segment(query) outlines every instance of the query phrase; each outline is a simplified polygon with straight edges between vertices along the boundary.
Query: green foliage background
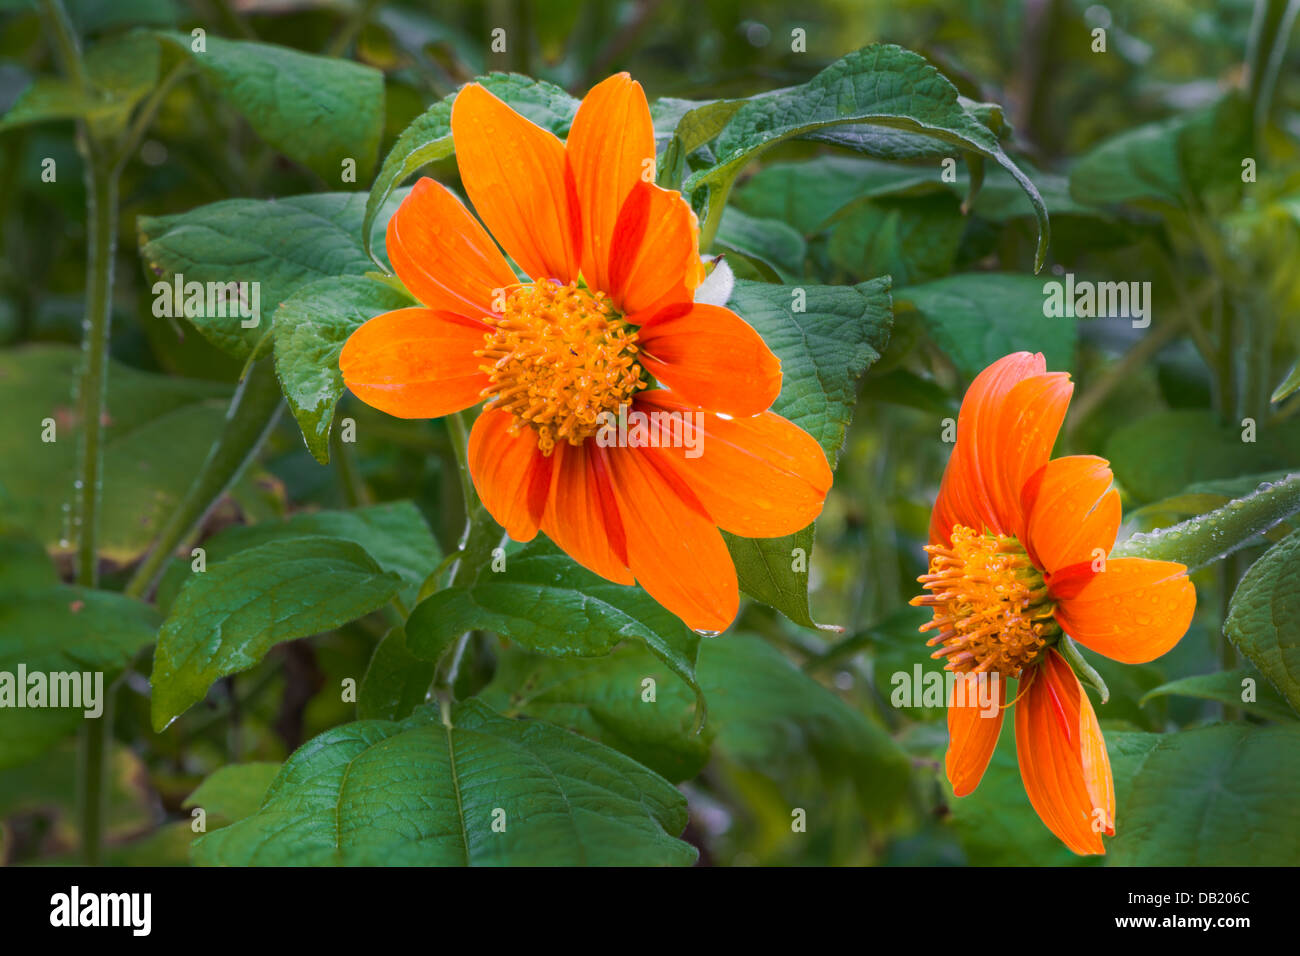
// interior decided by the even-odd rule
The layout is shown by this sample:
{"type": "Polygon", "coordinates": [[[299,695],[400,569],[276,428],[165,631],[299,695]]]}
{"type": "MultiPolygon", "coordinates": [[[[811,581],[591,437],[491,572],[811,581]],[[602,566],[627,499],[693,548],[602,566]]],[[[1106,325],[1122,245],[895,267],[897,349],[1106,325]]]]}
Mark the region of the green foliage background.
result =
{"type": "MultiPolygon", "coordinates": [[[[107,863],[1148,864],[1300,863],[1300,536],[1300,60],[1285,2],[854,2],[511,0],[471,3],[166,0],[65,0],[68,32],[84,50],[84,87],[62,67],[48,4],[0,0],[0,173],[4,255],[0,275],[0,670],[99,668],[118,680],[107,736],[103,819],[79,817],[75,713],[0,711],[0,861],[20,865],[73,859],[91,829],[107,863]],[[467,503],[456,458],[458,423],[391,420],[343,393],[337,351],[358,322],[407,300],[381,281],[383,225],[416,170],[459,188],[447,117],[456,88],[479,75],[518,109],[563,137],[582,93],[618,69],[642,82],[655,110],[660,182],[683,189],[738,281],[730,301],[782,357],[787,381],[776,408],[816,436],[838,468],[817,530],[773,542],[730,541],[748,599],[728,633],[701,639],[641,592],[595,579],[542,540],[511,551],[502,577],[456,565],[467,503]],[[971,377],[996,357],[1039,350],[1077,386],[1058,452],[1107,455],[1125,499],[1124,549],[1192,564],[1200,607],[1187,637],[1163,659],[1131,668],[1091,657],[1111,693],[1099,710],[1117,780],[1117,834],[1104,861],[1076,859],[1039,823],[1022,791],[1009,731],[977,793],[954,801],[943,774],[944,710],[893,706],[891,676],[930,663],[910,607],[937,484],[951,447],[941,437],[971,377]],[[99,529],[91,568],[78,559],[85,317],[88,261],[99,237],[86,209],[112,181],[115,242],[99,529]],[[264,326],[154,316],[154,281],[261,281],[264,326]],[[1070,272],[1082,279],[1152,283],[1152,319],[1043,317],[1043,282],[1070,272]],[[806,576],[788,570],[793,547],[812,552],[806,576]],[[473,632],[454,675],[446,666],[462,632],[473,632]],[[457,700],[429,701],[424,691],[440,678],[457,700]],[[208,834],[196,840],[190,810],[202,807],[208,834]],[[340,441],[340,419],[355,419],[356,444],[340,441]],[[502,805],[513,823],[496,835],[489,822],[502,805]],[[807,312],[789,308],[794,286],[807,291],[807,312]],[[191,51],[194,27],[206,30],[206,54],[191,51]],[[60,429],[57,443],[39,440],[47,417],[60,429]],[[205,548],[202,576],[183,555],[205,548]],[[159,538],[184,548],[168,562],[159,538]]],[[[496,543],[474,533],[465,547],[480,558],[496,543]]]]}

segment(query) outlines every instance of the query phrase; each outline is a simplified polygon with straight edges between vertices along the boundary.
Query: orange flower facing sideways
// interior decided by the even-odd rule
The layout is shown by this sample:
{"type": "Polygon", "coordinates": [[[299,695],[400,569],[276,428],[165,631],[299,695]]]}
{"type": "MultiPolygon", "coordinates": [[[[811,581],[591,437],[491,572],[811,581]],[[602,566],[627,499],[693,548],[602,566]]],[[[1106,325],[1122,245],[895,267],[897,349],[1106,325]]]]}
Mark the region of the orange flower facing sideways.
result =
{"type": "Polygon", "coordinates": [[[1195,607],[1195,591],[1182,564],[1135,558],[1107,558],[1116,538],[1122,510],[1107,461],[1091,455],[1049,459],[1073,389],[1066,373],[1046,373],[1043,356],[1021,352],[1004,357],[981,372],[968,389],[959,413],[957,438],[930,521],[929,573],[919,579],[929,593],[911,602],[933,608],[933,619],[922,628],[956,677],[948,709],[947,775],[958,798],[975,791],[997,744],[1006,703],[1006,679],[1019,678],[1015,709],[1016,748],[1023,782],[1031,803],[1046,826],[1076,854],[1104,854],[1101,834],[1114,835],[1114,790],[1107,752],[1092,705],[1074,672],[1056,646],[1063,633],[1099,654],[1124,663],[1148,662],[1172,648],[1188,629],[1195,607]],[[1001,706],[985,708],[980,700],[978,681],[995,688],[1001,706]]]}
{"type": "Polygon", "coordinates": [[[781,388],[780,362],[753,328],[728,309],[694,300],[704,276],[695,215],[679,194],[654,185],[655,142],[650,112],[641,86],[622,73],[597,84],[579,106],[566,143],[527,120],[481,86],[470,83],[455,98],[450,123],[464,189],[486,229],[447,188],[421,178],[388,223],[386,245],[394,270],[421,305],[378,315],[352,333],[339,358],[345,384],[359,399],[396,417],[432,419],[487,402],[471,431],[467,455],[474,484],[488,512],[518,541],[530,541],[540,530],[587,569],[620,584],[637,583],[697,631],[721,631],[738,612],[737,575],[719,528],[746,537],[775,537],[802,529],[819,514],[832,477],[820,444],[800,428],[768,410],[781,388]],[[625,419],[665,422],[658,440],[630,427],[621,443],[606,441],[600,429],[623,409],[625,419]],[[528,278],[517,276],[502,249],[528,278]]]}

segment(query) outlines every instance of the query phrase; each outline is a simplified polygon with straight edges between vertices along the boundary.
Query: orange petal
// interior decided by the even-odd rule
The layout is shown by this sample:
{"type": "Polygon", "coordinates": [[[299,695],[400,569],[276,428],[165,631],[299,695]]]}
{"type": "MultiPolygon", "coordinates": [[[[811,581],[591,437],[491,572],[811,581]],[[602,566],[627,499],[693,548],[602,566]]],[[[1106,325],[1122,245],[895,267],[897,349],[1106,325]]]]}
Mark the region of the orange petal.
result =
{"type": "Polygon", "coordinates": [[[568,158],[573,171],[582,217],[581,268],[587,283],[597,289],[610,289],[609,264],[618,215],[631,191],[647,174],[653,182],[655,171],[655,147],[653,123],[642,87],[624,72],[605,80],[593,88],[582,101],[573,122],[566,146],[568,158]]]}
{"type": "Polygon", "coordinates": [[[1108,560],[1103,571],[1090,576],[1077,591],[1060,598],[1055,613],[1056,619],[1071,637],[1100,654],[1123,663],[1145,663],[1162,655],[1172,648],[1186,632],[1195,610],[1196,595],[1185,566],[1176,563],[1136,558],[1115,558],[1108,560]]]}
{"type": "Polygon", "coordinates": [[[1045,373],[1043,356],[1020,352],[1004,357],[983,370],[973,381],[964,398],[958,419],[957,446],[948,468],[957,467],[951,481],[946,481],[944,510],[953,513],[964,512],[974,529],[1019,536],[1023,522],[1020,505],[1020,491],[1028,477],[1047,461],[1073,390],[1065,373],[1045,373]]]}
{"type": "Polygon", "coordinates": [[[698,249],[698,223],[688,204],[678,193],[638,180],[621,208],[614,230],[609,260],[607,291],[632,324],[640,325],[652,317],[651,308],[660,309],[670,302],[690,302],[694,290],[705,277],[698,249]]]}
{"type": "Polygon", "coordinates": [[[726,531],[747,537],[764,538],[791,534],[809,525],[820,513],[833,477],[823,449],[812,436],[787,420],[770,412],[751,418],[724,419],[700,411],[675,399],[672,393],[656,390],[638,394],[633,412],[674,416],[660,432],[650,434],[665,447],[649,449],[650,454],[669,464],[686,481],[714,522],[726,531]]]}
{"type": "Polygon", "coordinates": [[[1027,795],[1044,824],[1076,854],[1105,854],[1101,833],[1114,834],[1114,800],[1113,783],[1106,748],[1091,705],[1078,680],[1064,659],[1053,648],[1027,678],[1030,682],[1016,708],[1016,739],[1018,760],[1027,795]]]}
{"type": "Polygon", "coordinates": [[[946,771],[956,797],[962,797],[972,793],[977,787],[988,765],[997,743],[1004,717],[1006,696],[1006,679],[999,674],[968,674],[957,674],[948,708],[947,717],[950,740],[946,755],[946,771]],[[987,700],[996,690],[998,707],[990,713],[980,702],[981,693],[987,700]]]}
{"type": "Polygon", "coordinates": [[[406,286],[421,302],[429,307],[469,315],[492,312],[493,290],[516,284],[517,277],[488,234],[457,198],[443,186],[428,178],[421,178],[389,221],[387,229],[386,250],[396,272],[406,286]]]}
{"type": "Polygon", "coordinates": [[[996,404],[986,405],[978,425],[973,453],[1003,533],[1024,539],[1024,514],[1021,507],[1021,490],[1030,476],[1047,463],[1068,406],[1073,388],[1066,373],[1047,373],[1028,377],[1011,386],[996,404]]]}
{"type": "Polygon", "coordinates": [[[1050,573],[1075,564],[1093,561],[1098,548],[1102,558],[1109,553],[1114,544],[1121,518],[1121,502],[1107,461],[1094,456],[1069,456],[1049,461],[1029,478],[1021,492],[1022,509],[1026,519],[1023,543],[1036,566],[1050,573]]]}
{"type": "Polygon", "coordinates": [[[481,361],[473,352],[483,347],[487,327],[478,321],[448,312],[413,307],[396,310],[372,318],[355,330],[345,344],[338,360],[346,386],[364,403],[400,418],[430,418],[443,416],[476,404],[490,379],[480,369],[481,361]]]}
{"type": "Polygon", "coordinates": [[[653,598],[695,630],[721,632],[735,619],[739,601],[736,570],[720,533],[687,486],[672,472],[657,465],[642,448],[612,448],[601,450],[609,465],[612,485],[627,537],[628,566],[639,583],[653,598]]]}
{"type": "Polygon", "coordinates": [[[452,107],[451,124],[460,173],[467,194],[480,217],[513,260],[534,280],[553,278],[566,283],[577,278],[580,218],[575,187],[562,144],[554,135],[529,121],[478,84],[468,84],[458,94],[452,107]]]}
{"type": "Polygon", "coordinates": [[[782,381],[780,361],[751,326],[730,310],[717,306],[699,304],[666,310],[638,332],[642,366],[684,401],[707,410],[740,417],[755,416],[767,410],[779,394],[782,381]]]}
{"type": "Polygon", "coordinates": [[[554,473],[541,525],[543,532],[573,559],[595,573],[620,584],[631,585],[635,580],[627,568],[626,537],[614,497],[604,459],[594,445],[587,443],[576,446],[561,441],[552,454],[554,473]]]}
{"type": "Polygon", "coordinates": [[[537,445],[536,432],[526,427],[513,434],[514,417],[509,412],[487,409],[475,422],[469,438],[467,454],[471,476],[482,502],[494,519],[517,541],[530,541],[537,532],[547,500],[552,474],[552,461],[543,456],[537,445]]]}

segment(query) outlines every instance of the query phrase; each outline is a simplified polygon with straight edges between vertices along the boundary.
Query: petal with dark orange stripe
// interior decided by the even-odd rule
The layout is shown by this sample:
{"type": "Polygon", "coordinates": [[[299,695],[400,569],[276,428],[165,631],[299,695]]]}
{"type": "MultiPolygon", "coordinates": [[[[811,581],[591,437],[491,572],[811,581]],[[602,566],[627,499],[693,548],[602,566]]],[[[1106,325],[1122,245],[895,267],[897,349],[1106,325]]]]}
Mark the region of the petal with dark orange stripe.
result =
{"type": "Polygon", "coordinates": [[[1093,709],[1076,676],[1062,657],[1053,648],[1027,678],[1031,682],[1016,706],[1016,735],[1017,755],[1026,792],[1036,812],[1052,832],[1075,853],[1082,855],[1105,853],[1101,835],[1114,833],[1114,793],[1109,761],[1093,709]]]}
{"type": "Polygon", "coordinates": [[[554,470],[551,486],[541,524],[542,531],[572,558],[589,570],[619,584],[632,585],[635,579],[627,567],[626,533],[617,506],[602,451],[591,443],[576,446],[561,441],[553,452],[554,470]]]}
{"type": "Polygon", "coordinates": [[[697,631],[720,632],[730,625],[738,610],[738,582],[730,554],[717,528],[684,482],[664,467],[657,466],[643,448],[606,448],[612,486],[627,536],[628,565],[639,584],[657,601],[697,631]]]}
{"type": "Polygon", "coordinates": [[[488,409],[477,418],[469,436],[467,459],[474,485],[486,509],[514,540],[524,542],[531,540],[538,530],[549,495],[553,464],[538,448],[536,432],[525,427],[512,434],[515,418],[506,412],[488,409]]]}
{"type": "Polygon", "coordinates": [[[468,196],[481,219],[515,262],[534,280],[553,278],[566,283],[579,277],[580,216],[575,186],[563,145],[554,135],[529,121],[477,83],[467,85],[457,95],[452,108],[451,125],[460,173],[468,196]]]}
{"type": "Polygon", "coordinates": [[[766,411],[780,393],[782,378],[780,361],[753,328],[728,308],[698,304],[667,310],[638,331],[641,365],[684,401],[709,411],[738,416],[754,416],[766,411]]]}
{"type": "Polygon", "coordinates": [[[445,187],[428,178],[421,178],[390,219],[387,227],[386,250],[396,272],[408,289],[426,306],[467,315],[487,314],[492,311],[494,290],[513,285],[518,279],[493,241],[458,199],[445,187]]]}
{"type": "Polygon", "coordinates": [[[611,288],[609,264],[619,214],[636,183],[653,180],[655,171],[655,144],[652,120],[643,89],[624,72],[603,81],[590,90],[577,111],[566,145],[567,155],[572,169],[582,215],[581,269],[588,285],[600,289],[611,288]]]}
{"type": "Polygon", "coordinates": [[[658,437],[662,447],[650,453],[670,463],[685,480],[715,523],[724,530],[745,537],[765,538],[791,534],[809,525],[820,513],[833,476],[821,446],[812,436],[787,420],[769,411],[751,418],[724,419],[701,411],[674,398],[673,393],[656,390],[639,394],[634,411],[670,415],[668,433],[658,437]]]}
{"type": "Polygon", "coordinates": [[[665,190],[651,183],[637,181],[619,213],[611,243],[607,291],[632,324],[640,325],[653,318],[650,308],[661,309],[680,294],[682,302],[690,303],[693,291],[705,277],[699,256],[697,220],[684,199],[676,192],[665,190]]]}

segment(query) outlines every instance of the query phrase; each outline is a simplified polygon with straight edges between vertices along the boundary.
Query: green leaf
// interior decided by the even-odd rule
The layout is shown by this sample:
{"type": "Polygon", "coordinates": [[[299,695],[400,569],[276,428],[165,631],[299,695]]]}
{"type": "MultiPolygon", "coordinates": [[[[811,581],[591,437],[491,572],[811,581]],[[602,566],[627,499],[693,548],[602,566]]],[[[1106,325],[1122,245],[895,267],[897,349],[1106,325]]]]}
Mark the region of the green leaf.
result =
{"type": "Polygon", "coordinates": [[[835,216],[828,249],[831,263],[851,276],[890,275],[896,294],[901,287],[937,278],[950,272],[965,225],[956,196],[939,194],[919,198],[897,199],[862,199],[851,204],[835,216]]]}
{"type": "Polygon", "coordinates": [[[1124,866],[1292,866],[1300,854],[1300,804],[1294,797],[1300,786],[1300,726],[1293,723],[1263,726],[1236,723],[1212,725],[1170,734],[1109,734],[1108,744],[1116,786],[1116,836],[1108,842],[1108,864],[1124,866]]]}
{"type": "Polygon", "coordinates": [[[968,151],[993,160],[1014,176],[1034,204],[1040,229],[1035,268],[1041,267],[1050,234],[1046,208],[1033,184],[1005,154],[996,134],[960,101],[955,87],[919,55],[892,45],[875,44],[846,55],[805,84],[755,99],[736,111],[716,140],[717,163],[688,177],[683,188],[688,195],[707,188],[710,203],[722,201],[740,170],[767,148],[793,137],[812,135],[865,151],[872,150],[872,141],[840,132],[861,123],[863,130],[878,127],[929,138],[951,147],[950,152],[968,151]]]}
{"type": "Polygon", "coordinates": [[[695,697],[684,683],[674,677],[665,665],[637,643],[624,643],[604,657],[577,660],[549,658],[512,649],[501,656],[491,683],[479,697],[507,717],[526,716],[545,720],[608,745],[674,782],[696,777],[708,760],[713,721],[699,734],[694,729],[695,697]]]}
{"type": "MultiPolygon", "coordinates": [[[[834,468],[856,403],[858,381],[885,348],[892,322],[888,278],[881,278],[850,287],[776,285],[736,280],[728,305],[757,330],[782,363],[783,387],[772,410],[798,425],[818,440],[834,468]]],[[[807,569],[813,541],[812,527],[782,538],[748,539],[725,535],[743,589],[749,595],[775,608],[803,627],[817,627],[809,611],[807,569]],[[795,550],[802,550],[802,561],[797,563],[795,550]]]]}
{"type": "Polygon", "coordinates": [[[786,785],[804,772],[815,771],[826,782],[844,780],[853,782],[859,803],[875,824],[885,823],[900,811],[907,793],[909,761],[889,735],[816,681],[792,665],[784,656],[759,637],[738,632],[702,642],[700,650],[699,679],[709,701],[715,752],[727,760],[786,785]]]}
{"type": "Polygon", "coordinates": [[[1070,192],[1080,202],[1100,205],[1150,200],[1179,207],[1195,205],[1203,192],[1213,188],[1229,189],[1240,188],[1241,159],[1249,152],[1249,107],[1234,93],[1211,107],[1130,129],[1100,144],[1073,164],[1070,174],[1070,192]]]}
{"type": "Polygon", "coordinates": [[[300,288],[277,308],[272,323],[276,369],[286,398],[313,456],[323,464],[329,461],[329,442],[335,407],[345,390],[338,359],[346,340],[357,327],[378,314],[412,305],[411,299],[396,290],[366,277],[344,276],[318,280],[300,288]]]}
{"type": "Polygon", "coordinates": [[[271,541],[243,551],[191,578],[176,600],[160,632],[152,677],[152,721],[156,730],[162,731],[172,720],[203,699],[211,685],[219,678],[253,668],[275,644],[333,629],[384,606],[398,591],[402,580],[393,572],[385,572],[363,548],[351,541],[318,535],[271,541]]]}
{"type": "Polygon", "coordinates": [[[1043,281],[1030,276],[992,273],[971,273],[950,276],[897,291],[894,297],[899,304],[906,303],[919,312],[928,335],[953,362],[965,378],[971,379],[995,360],[1021,349],[1044,353],[1049,369],[1071,369],[1077,332],[1074,318],[1047,318],[1043,312],[1043,281]]]}
{"type": "Polygon", "coordinates": [[[345,59],[307,54],[279,45],[225,39],[208,35],[204,52],[193,51],[191,35],[163,32],[157,36],[191,58],[218,93],[247,119],[254,130],[274,149],[316,171],[329,185],[343,182],[343,160],[354,160],[357,181],[368,179],[373,169],[384,121],[383,73],[371,67],[345,59]]]}
{"type": "Polygon", "coordinates": [[[1112,549],[1112,556],[1127,556],[1179,562],[1193,569],[1204,566],[1256,541],[1257,537],[1300,511],[1300,472],[1277,482],[1265,482],[1253,493],[1231,501],[1215,510],[1169,527],[1133,535],[1112,549]]]}
{"type": "Polygon", "coordinates": [[[0,643],[0,768],[18,765],[31,760],[79,728],[85,719],[101,719],[110,687],[135,654],[154,641],[158,617],[150,607],[117,594],[60,584],[48,559],[34,543],[8,533],[0,539],[0,643]],[[17,706],[19,700],[31,704],[38,685],[44,701],[40,707],[17,706]],[[83,678],[86,673],[101,675],[87,687],[83,678]],[[62,704],[75,703],[79,706],[52,706],[56,690],[62,704]],[[33,686],[32,677],[39,674],[42,678],[33,686]],[[100,715],[86,716],[99,707],[100,715]]]}
{"type": "Polygon", "coordinates": [[[1148,502],[1171,497],[1192,483],[1300,467],[1300,421],[1260,422],[1253,428],[1220,425],[1207,410],[1181,409],[1157,413],[1116,428],[1106,445],[1105,456],[1110,460],[1118,482],[1138,501],[1148,502]]]}
{"type": "MultiPolygon", "coordinates": [[[[434,104],[407,126],[387,154],[368,196],[362,226],[366,252],[371,255],[371,239],[376,218],[394,189],[424,166],[454,154],[450,123],[451,109],[457,94],[453,93],[434,104]]],[[[494,73],[475,81],[530,120],[560,137],[566,136],[579,102],[560,88],[550,83],[516,74],[494,73]]],[[[387,264],[376,258],[381,267],[388,269],[387,264]]]]}
{"type": "Polygon", "coordinates": [[[1234,670],[1187,677],[1165,683],[1147,692],[1139,701],[1144,706],[1147,701],[1164,696],[1184,696],[1219,702],[1253,715],[1270,720],[1283,722],[1298,719],[1297,713],[1289,707],[1285,700],[1271,684],[1252,668],[1239,668],[1234,670]],[[1244,700],[1247,691],[1247,681],[1251,681],[1256,700],[1244,700]]]}
{"type": "Polygon", "coordinates": [[[605,655],[624,640],[639,640],[698,694],[694,664],[700,637],[638,587],[614,584],[584,569],[550,543],[540,538],[508,556],[505,571],[481,573],[469,586],[451,586],[429,596],[412,612],[406,627],[408,648],[425,660],[437,660],[453,638],[472,629],[494,631],[530,651],[556,657],[593,657],[605,655]]]}
{"type": "Polygon", "coordinates": [[[309,742],[288,760],[257,814],[194,841],[194,860],[206,865],[686,865],[696,860],[696,850],[676,838],[688,822],[685,798],[665,780],[613,750],[540,721],[506,719],[477,700],[460,703],[445,726],[433,708],[424,708],[402,722],[364,721],[338,727],[309,742]]]}
{"type": "Polygon", "coordinates": [[[425,701],[436,672],[436,662],[424,661],[408,650],[404,628],[394,626],[376,645],[358,692],[357,715],[359,719],[375,719],[400,720],[410,715],[414,709],[425,701]]]}
{"type": "MultiPolygon", "coordinates": [[[[259,323],[244,329],[238,316],[200,315],[186,316],[213,344],[242,361],[254,353],[270,325],[261,321],[261,311],[273,310],[301,287],[321,278],[364,274],[374,267],[359,237],[365,199],[362,193],[320,193],[274,200],[227,199],[174,215],[139,217],[140,251],[146,266],[161,284],[154,283],[155,303],[173,287],[178,273],[186,283],[258,282],[259,323]]],[[[173,304],[176,314],[183,314],[182,303],[173,304]]]]}
{"type": "Polygon", "coordinates": [[[62,78],[38,77],[24,90],[0,122],[0,131],[27,124],[64,119],[86,119],[97,134],[106,137],[118,134],[126,125],[135,104],[150,92],[157,80],[160,58],[157,42],[147,33],[132,32],[103,40],[87,50],[84,63],[89,88],[83,91],[70,81],[62,78]]]}
{"type": "MultiPolygon", "coordinates": [[[[205,561],[210,566],[248,549],[273,541],[312,536],[323,536],[351,541],[363,548],[384,571],[397,574],[402,579],[404,595],[413,595],[442,557],[433,533],[416,505],[409,501],[395,501],[343,511],[300,512],[284,520],[228,527],[203,542],[205,561]]],[[[187,563],[170,567],[158,589],[157,604],[165,611],[170,608],[181,588],[194,573],[187,563]]]]}
{"type": "Polygon", "coordinates": [[[268,788],[283,766],[274,762],[252,762],[241,764],[230,764],[219,768],[207,777],[186,799],[181,806],[186,809],[202,808],[208,816],[234,822],[253,815],[259,809],[268,788]]]}
{"type": "MultiPolygon", "coordinates": [[[[1284,695],[1293,709],[1300,711],[1300,632],[1296,629],[1300,618],[1300,533],[1294,533],[1268,551],[1251,567],[1238,586],[1232,598],[1223,630],[1237,647],[1284,695]]],[[[1300,475],[1294,481],[1300,487],[1300,475]]]]}
{"type": "Polygon", "coordinates": [[[1297,361],[1287,376],[1276,388],[1269,398],[1272,403],[1279,403],[1300,389],[1300,361],[1297,361]]]}
{"type": "Polygon", "coordinates": [[[785,162],[766,165],[737,189],[733,201],[734,206],[755,217],[774,218],[788,223],[804,235],[809,236],[825,228],[834,215],[853,201],[887,196],[930,195],[948,188],[938,179],[937,171],[849,156],[821,156],[802,162],[785,162]]]}
{"type": "Polygon", "coordinates": [[[757,259],[767,267],[773,280],[790,280],[801,274],[807,248],[802,236],[792,228],[779,220],[753,218],[733,207],[729,207],[724,214],[714,244],[725,250],[732,250],[757,259]]]}
{"type": "MultiPolygon", "coordinates": [[[[226,385],[180,379],[141,371],[110,361],[103,433],[103,485],[113,507],[103,509],[97,545],[102,557],[120,563],[132,561],[146,551],[202,466],[225,419],[231,389],[226,385]]],[[[0,440],[0,515],[30,530],[46,546],[66,554],[74,548],[74,498],[79,424],[77,408],[69,383],[75,381],[83,359],[79,348],[36,344],[0,353],[0,402],[9,424],[0,440]],[[53,420],[53,433],[47,431],[47,420],[53,420]]]]}

